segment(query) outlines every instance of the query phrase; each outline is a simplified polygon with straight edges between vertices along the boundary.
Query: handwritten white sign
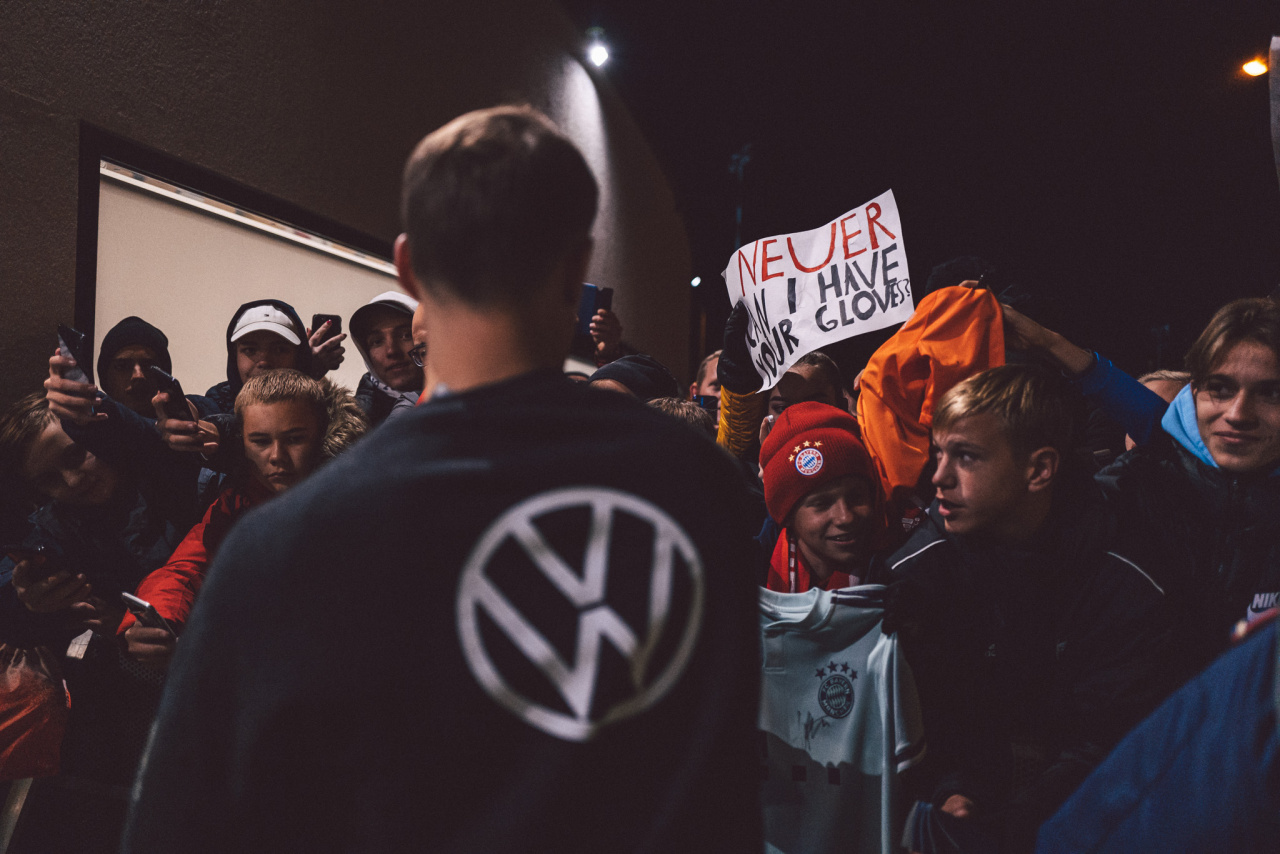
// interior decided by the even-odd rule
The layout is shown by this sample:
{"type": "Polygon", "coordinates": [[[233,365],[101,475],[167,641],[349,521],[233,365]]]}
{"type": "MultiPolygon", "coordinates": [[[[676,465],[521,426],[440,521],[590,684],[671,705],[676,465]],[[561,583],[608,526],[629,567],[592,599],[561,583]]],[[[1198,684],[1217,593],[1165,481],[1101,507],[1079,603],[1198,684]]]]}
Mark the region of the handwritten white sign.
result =
{"type": "Polygon", "coordinates": [[[753,362],[768,389],[798,360],[821,346],[908,320],[914,309],[898,211],[890,190],[815,230],[760,239],[735,251],[723,273],[731,303],[744,302],[751,320],[747,335],[753,362]]]}

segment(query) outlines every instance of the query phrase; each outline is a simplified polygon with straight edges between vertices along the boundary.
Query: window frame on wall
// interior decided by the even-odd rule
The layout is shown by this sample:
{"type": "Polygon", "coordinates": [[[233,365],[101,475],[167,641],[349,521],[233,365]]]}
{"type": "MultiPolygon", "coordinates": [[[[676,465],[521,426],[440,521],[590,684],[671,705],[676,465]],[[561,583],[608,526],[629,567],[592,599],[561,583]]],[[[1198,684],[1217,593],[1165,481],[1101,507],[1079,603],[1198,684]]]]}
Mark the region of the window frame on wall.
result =
{"type": "MultiPolygon", "coordinates": [[[[323,244],[337,245],[388,264],[392,257],[392,243],[307,210],[300,206],[82,121],[80,129],[74,310],[76,328],[95,341],[100,188],[105,162],[156,180],[161,184],[203,197],[217,207],[231,208],[242,222],[253,225],[252,220],[261,218],[314,237],[314,248],[323,252],[323,244]]],[[[361,264],[355,257],[348,259],[361,264]]]]}

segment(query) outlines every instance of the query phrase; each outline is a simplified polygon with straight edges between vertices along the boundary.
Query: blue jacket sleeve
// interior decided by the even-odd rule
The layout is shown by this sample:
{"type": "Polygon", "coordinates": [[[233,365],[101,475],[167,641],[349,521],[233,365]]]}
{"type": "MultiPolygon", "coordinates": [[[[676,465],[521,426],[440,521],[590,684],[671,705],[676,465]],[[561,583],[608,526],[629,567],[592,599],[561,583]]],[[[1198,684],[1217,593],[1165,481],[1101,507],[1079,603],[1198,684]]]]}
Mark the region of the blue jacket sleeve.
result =
{"type": "Polygon", "coordinates": [[[1275,695],[1277,627],[1274,623],[1233,649],[1172,696],[1117,747],[1052,818],[1041,827],[1036,854],[1117,854],[1135,851],[1157,851],[1174,854],[1210,851],[1273,851],[1280,826],[1280,734],[1276,724],[1275,695]]]}
{"type": "Polygon", "coordinates": [[[1077,380],[1083,393],[1100,407],[1106,415],[1119,424],[1136,443],[1141,444],[1148,440],[1159,423],[1168,405],[1161,397],[1119,369],[1109,360],[1095,353],[1093,363],[1077,380]]]}

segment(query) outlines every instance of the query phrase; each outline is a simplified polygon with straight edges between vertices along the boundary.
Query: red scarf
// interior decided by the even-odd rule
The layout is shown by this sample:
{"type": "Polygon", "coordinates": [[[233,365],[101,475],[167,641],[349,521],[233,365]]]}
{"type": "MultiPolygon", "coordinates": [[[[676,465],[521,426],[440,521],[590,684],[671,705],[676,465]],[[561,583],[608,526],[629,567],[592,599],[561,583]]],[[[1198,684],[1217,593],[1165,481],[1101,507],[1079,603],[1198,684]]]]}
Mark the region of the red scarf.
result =
{"type": "Polygon", "coordinates": [[[766,585],[766,589],[781,592],[803,593],[815,586],[828,590],[854,586],[859,583],[858,578],[848,573],[836,571],[824,582],[814,583],[815,578],[807,568],[797,542],[793,543],[789,531],[785,529],[780,534],[771,559],[766,585]],[[794,585],[792,581],[794,572],[794,585]]]}

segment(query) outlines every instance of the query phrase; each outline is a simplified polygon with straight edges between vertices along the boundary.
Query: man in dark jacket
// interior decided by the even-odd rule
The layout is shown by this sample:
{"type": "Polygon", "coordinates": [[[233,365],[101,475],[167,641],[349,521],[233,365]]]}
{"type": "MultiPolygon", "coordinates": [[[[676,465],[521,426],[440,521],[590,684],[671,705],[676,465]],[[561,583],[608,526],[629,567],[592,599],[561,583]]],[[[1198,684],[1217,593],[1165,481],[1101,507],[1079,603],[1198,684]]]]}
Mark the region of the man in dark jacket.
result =
{"type": "Polygon", "coordinates": [[[380,294],[352,314],[349,326],[353,340],[368,369],[361,378],[356,391],[356,399],[372,425],[376,426],[388,418],[409,411],[416,405],[423,386],[423,371],[409,356],[415,345],[411,322],[419,303],[405,294],[393,291],[380,294]]]}
{"type": "Polygon", "coordinates": [[[958,819],[1001,851],[1030,850],[1036,830],[1126,730],[1142,718],[1167,690],[1161,651],[1170,626],[1162,592],[1143,569],[1110,549],[1105,510],[1086,475],[1073,475],[1069,456],[1078,403],[1063,378],[1030,366],[1010,365],[988,370],[954,387],[940,400],[933,422],[933,441],[937,449],[936,498],[925,520],[903,547],[885,562],[892,577],[901,580],[888,623],[901,625],[903,649],[917,677],[930,749],[925,793],[932,802],[932,821],[944,827],[958,819]]]}
{"type": "Polygon", "coordinates": [[[1192,379],[1168,407],[1154,436],[1098,475],[1116,507],[1126,536],[1126,552],[1148,566],[1179,609],[1183,678],[1191,676],[1226,649],[1233,624],[1252,619],[1278,603],[1280,585],[1280,306],[1269,299],[1244,299],[1226,305],[1214,317],[1186,356],[1192,379]]]}
{"type": "Polygon", "coordinates": [[[590,249],[598,188],[581,154],[540,113],[510,106],[466,114],[425,138],[407,165],[396,259],[401,282],[426,305],[429,399],[310,478],[242,519],[221,546],[171,665],[170,680],[125,837],[126,852],[327,850],[570,851],[762,850],[756,786],[758,655],[745,485],[735,467],[704,438],[630,397],[572,383],[562,373],[590,249]]]}

